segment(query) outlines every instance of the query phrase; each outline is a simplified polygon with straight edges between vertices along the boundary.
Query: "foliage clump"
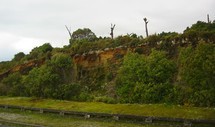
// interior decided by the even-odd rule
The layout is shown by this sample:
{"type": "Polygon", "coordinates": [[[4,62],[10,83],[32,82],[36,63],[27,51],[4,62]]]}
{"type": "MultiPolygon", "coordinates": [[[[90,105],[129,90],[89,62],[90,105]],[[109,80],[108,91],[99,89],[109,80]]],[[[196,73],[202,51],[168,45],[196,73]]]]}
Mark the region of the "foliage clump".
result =
{"type": "Polygon", "coordinates": [[[117,92],[119,97],[122,102],[135,103],[156,103],[163,102],[165,98],[169,91],[169,87],[171,87],[170,83],[172,82],[173,77],[176,70],[175,65],[172,61],[167,59],[165,53],[166,52],[155,51],[157,50],[152,50],[152,53],[148,56],[140,55],[135,53],[131,53],[125,56],[123,64],[119,71],[119,73],[117,76],[117,83],[116,81],[117,92]]]}

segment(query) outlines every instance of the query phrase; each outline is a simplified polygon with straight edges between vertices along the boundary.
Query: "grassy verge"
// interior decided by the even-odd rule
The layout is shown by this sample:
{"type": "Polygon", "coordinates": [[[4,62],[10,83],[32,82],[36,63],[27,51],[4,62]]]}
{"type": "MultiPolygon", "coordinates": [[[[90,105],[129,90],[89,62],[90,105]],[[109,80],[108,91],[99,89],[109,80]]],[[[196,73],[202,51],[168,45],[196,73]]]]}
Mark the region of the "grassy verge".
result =
{"type": "Polygon", "coordinates": [[[190,107],[162,104],[108,104],[97,102],[75,102],[58,100],[44,99],[39,99],[23,97],[0,97],[0,104],[6,104],[11,105],[24,106],[42,108],[47,108],[63,110],[77,111],[90,112],[106,113],[115,114],[124,114],[137,115],[150,116],[169,117],[176,118],[197,119],[202,119],[215,120],[215,108],[190,107]]]}

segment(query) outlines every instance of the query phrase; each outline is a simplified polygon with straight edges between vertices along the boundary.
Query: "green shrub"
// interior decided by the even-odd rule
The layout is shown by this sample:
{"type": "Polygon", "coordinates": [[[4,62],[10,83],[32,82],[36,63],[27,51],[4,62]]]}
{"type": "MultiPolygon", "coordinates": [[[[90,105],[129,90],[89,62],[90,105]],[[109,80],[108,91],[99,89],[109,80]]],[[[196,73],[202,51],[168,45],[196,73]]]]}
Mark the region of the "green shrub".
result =
{"type": "Polygon", "coordinates": [[[94,101],[98,102],[102,102],[110,104],[116,104],[117,103],[116,99],[109,97],[105,96],[101,96],[99,97],[95,97],[94,101]]]}
{"type": "Polygon", "coordinates": [[[81,93],[78,98],[78,101],[91,101],[95,98],[90,94],[85,92],[81,92],[81,93]]]}
{"type": "Polygon", "coordinates": [[[166,58],[165,52],[157,51],[152,49],[152,53],[148,56],[140,55],[136,53],[131,53],[127,54],[124,58],[123,64],[118,73],[116,81],[116,90],[121,102],[132,103],[154,103],[163,102],[165,97],[169,92],[171,88],[169,84],[172,82],[174,74],[176,70],[175,64],[171,61],[166,58]]]}

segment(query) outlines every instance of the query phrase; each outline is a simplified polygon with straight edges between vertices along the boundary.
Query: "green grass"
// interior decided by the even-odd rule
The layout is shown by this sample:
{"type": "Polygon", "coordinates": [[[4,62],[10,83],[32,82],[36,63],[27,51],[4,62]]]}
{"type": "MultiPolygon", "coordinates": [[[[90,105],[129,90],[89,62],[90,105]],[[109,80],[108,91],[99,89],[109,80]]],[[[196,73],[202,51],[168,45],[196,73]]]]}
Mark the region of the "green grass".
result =
{"type": "Polygon", "coordinates": [[[0,104],[6,104],[11,105],[24,106],[42,108],[47,108],[63,110],[75,111],[88,112],[106,113],[115,114],[122,114],[137,115],[150,116],[169,117],[176,118],[197,119],[202,119],[215,120],[215,108],[193,107],[180,106],[176,105],[158,104],[107,104],[99,102],[75,102],[58,100],[44,99],[39,99],[23,97],[0,97],[0,104]]]}

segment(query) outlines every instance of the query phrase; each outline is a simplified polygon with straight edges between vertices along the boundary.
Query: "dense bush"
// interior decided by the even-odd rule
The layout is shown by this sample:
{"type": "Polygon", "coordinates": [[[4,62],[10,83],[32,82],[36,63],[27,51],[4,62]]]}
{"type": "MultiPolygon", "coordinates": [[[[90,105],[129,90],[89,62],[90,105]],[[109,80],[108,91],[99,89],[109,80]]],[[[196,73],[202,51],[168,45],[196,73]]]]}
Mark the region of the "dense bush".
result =
{"type": "Polygon", "coordinates": [[[53,48],[50,43],[46,43],[38,47],[36,47],[33,49],[31,51],[29,55],[26,55],[25,59],[29,60],[32,59],[38,59],[43,57],[47,57],[46,56],[47,53],[52,51],[53,48]]]}
{"type": "Polygon", "coordinates": [[[61,85],[60,89],[60,93],[58,93],[62,96],[59,98],[66,100],[74,100],[78,101],[80,99],[80,95],[82,91],[81,92],[82,88],[81,85],[77,83],[72,83],[68,84],[65,84],[61,85]]]}
{"type": "Polygon", "coordinates": [[[119,71],[119,74],[117,75],[117,79],[116,83],[117,91],[119,97],[122,102],[137,103],[154,103],[161,102],[168,93],[169,91],[170,84],[174,75],[174,73],[176,69],[174,63],[166,58],[165,53],[163,52],[152,50],[152,52],[149,56],[145,56],[137,54],[131,53],[125,56],[123,64],[119,71]]]}
{"type": "Polygon", "coordinates": [[[25,91],[24,91],[25,89],[22,83],[22,75],[19,73],[14,73],[10,75],[2,80],[2,83],[0,85],[0,95],[16,96],[25,96],[25,91]]]}
{"type": "Polygon", "coordinates": [[[189,47],[181,49],[181,52],[179,58],[180,74],[181,78],[181,82],[184,82],[185,85],[191,89],[192,89],[192,93],[189,99],[190,103],[201,106],[208,106],[215,105],[215,70],[215,47],[213,44],[209,44],[202,42],[198,44],[196,48],[189,47]]]}
{"type": "Polygon", "coordinates": [[[15,54],[13,60],[14,61],[21,61],[21,59],[25,57],[25,54],[22,52],[18,52],[20,53],[15,54]]]}

